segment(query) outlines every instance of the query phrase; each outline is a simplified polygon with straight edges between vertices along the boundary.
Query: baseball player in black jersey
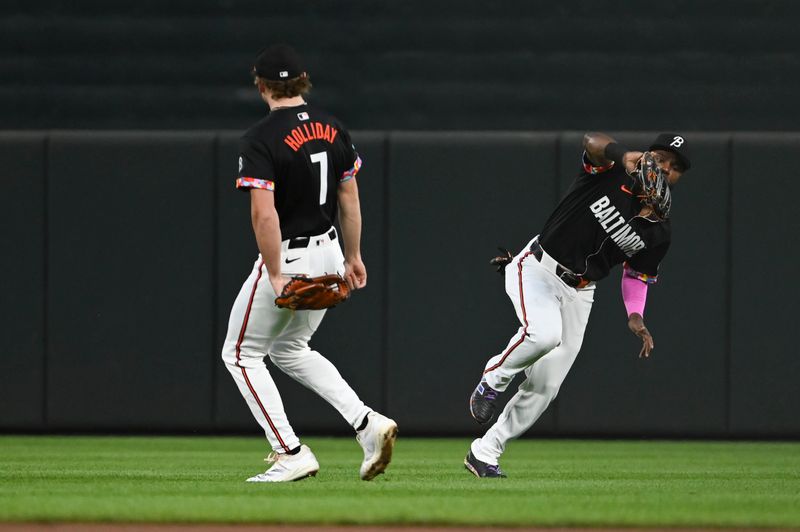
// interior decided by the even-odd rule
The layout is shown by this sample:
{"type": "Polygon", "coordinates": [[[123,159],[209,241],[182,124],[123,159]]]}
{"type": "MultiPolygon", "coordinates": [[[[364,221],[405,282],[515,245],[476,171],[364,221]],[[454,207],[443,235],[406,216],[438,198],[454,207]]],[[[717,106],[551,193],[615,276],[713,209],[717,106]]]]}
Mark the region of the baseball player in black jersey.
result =
{"type": "Polygon", "coordinates": [[[278,368],[328,401],[350,423],[365,454],[359,476],[368,481],[384,471],[390,461],[397,430],[396,422],[366,407],[329,360],[310,348],[308,342],[323,318],[326,310],[293,310],[277,307],[274,301],[292,276],[342,275],[351,289],[364,288],[368,276],[360,254],[361,218],[356,176],[362,163],[346,130],[337,119],[321,109],[307,104],[303,97],[312,86],[296,52],[287,45],[275,45],[260,51],[253,68],[254,83],[271,112],[242,135],[239,151],[237,188],[249,192],[252,223],[260,254],[233,305],[222,357],[258,423],[262,426],[273,451],[267,460],[273,464],[267,471],[247,479],[251,482],[278,482],[295,480],[315,475],[320,467],[312,451],[300,442],[289,423],[277,389],[264,360],[267,355],[278,368]],[[333,228],[339,210],[342,236],[333,228]],[[344,256],[338,243],[344,241],[344,256]]]}
{"type": "Polygon", "coordinates": [[[480,424],[488,423],[493,417],[497,395],[504,392],[515,375],[524,371],[525,378],[496,421],[482,438],[474,440],[465,459],[465,467],[478,477],[505,477],[497,463],[508,441],[518,437],[531,427],[555,397],[580,349],[593,301],[595,282],[606,277],[613,266],[623,264],[622,293],[628,316],[628,326],[642,341],[641,357],[648,357],[654,347],[653,338],[645,326],[643,316],[648,286],[656,281],[659,266],[669,247],[671,235],[669,215],[672,188],[690,165],[686,138],[676,134],[660,134],[646,152],[630,150],[603,133],[585,134],[582,171],[536,237],[515,256],[498,257],[494,261],[505,273],[505,289],[513,304],[520,323],[519,329],[502,351],[488,361],[479,384],[470,398],[470,413],[480,424]]]}

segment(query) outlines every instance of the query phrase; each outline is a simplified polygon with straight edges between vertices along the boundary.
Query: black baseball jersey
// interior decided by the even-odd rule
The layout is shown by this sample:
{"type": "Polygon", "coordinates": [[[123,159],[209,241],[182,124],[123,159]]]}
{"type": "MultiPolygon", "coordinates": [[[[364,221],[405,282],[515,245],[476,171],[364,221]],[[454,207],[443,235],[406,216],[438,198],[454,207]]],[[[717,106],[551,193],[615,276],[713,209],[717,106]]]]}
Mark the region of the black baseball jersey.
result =
{"type": "Polygon", "coordinates": [[[540,236],[540,244],[556,261],[585,278],[594,281],[607,277],[612,266],[625,262],[644,282],[654,282],[658,272],[658,268],[669,247],[671,238],[671,228],[669,220],[663,221],[652,220],[641,216],[642,203],[632,192],[633,181],[620,165],[593,166],[584,152],[583,159],[583,170],[573,183],[565,196],[545,224],[540,236]]]}
{"type": "Polygon", "coordinates": [[[279,216],[282,239],[322,234],[334,224],[337,214],[337,188],[340,183],[354,177],[360,168],[361,161],[351,142],[350,135],[337,119],[323,110],[307,105],[273,109],[267,116],[249,129],[241,138],[239,149],[239,176],[235,185],[240,189],[266,189],[274,192],[275,206],[279,216]]]}

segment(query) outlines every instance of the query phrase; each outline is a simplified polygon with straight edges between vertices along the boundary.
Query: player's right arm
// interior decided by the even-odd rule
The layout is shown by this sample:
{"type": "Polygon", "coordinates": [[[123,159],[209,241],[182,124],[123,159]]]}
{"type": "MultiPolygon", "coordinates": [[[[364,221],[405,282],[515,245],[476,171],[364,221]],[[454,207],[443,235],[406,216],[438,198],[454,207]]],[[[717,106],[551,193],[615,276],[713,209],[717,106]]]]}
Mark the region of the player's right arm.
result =
{"type": "Polygon", "coordinates": [[[280,294],[288,279],[281,274],[281,234],[279,217],[274,205],[274,192],[267,190],[253,188],[250,192],[251,204],[251,220],[259,251],[267,270],[270,282],[274,289],[276,294],[280,294]]]}
{"type": "Polygon", "coordinates": [[[367,272],[361,257],[360,247],[361,229],[361,219],[360,202],[356,178],[351,178],[339,184],[337,195],[340,213],[340,223],[344,245],[345,265],[345,279],[351,289],[363,288],[367,281],[367,272]]]}
{"type": "Polygon", "coordinates": [[[609,165],[613,162],[622,163],[628,173],[633,172],[637,161],[642,157],[642,152],[630,150],[626,147],[619,144],[610,136],[606,134],[597,132],[589,132],[584,135],[583,142],[583,146],[587,157],[592,164],[599,167],[603,167],[609,165]]]}

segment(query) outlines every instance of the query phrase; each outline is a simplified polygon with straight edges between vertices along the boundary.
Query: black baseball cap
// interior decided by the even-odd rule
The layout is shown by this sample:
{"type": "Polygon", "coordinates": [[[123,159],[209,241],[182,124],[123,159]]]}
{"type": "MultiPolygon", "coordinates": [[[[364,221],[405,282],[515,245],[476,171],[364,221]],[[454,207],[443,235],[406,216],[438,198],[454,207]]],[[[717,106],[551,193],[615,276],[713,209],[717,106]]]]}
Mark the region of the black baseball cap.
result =
{"type": "Polygon", "coordinates": [[[283,81],[303,76],[305,73],[301,59],[295,50],[287,44],[276,44],[267,47],[260,50],[256,58],[253,68],[253,73],[269,81],[283,81]]]}
{"type": "Polygon", "coordinates": [[[649,151],[656,150],[664,150],[674,153],[679,161],[683,165],[684,170],[688,170],[691,166],[688,147],[685,136],[674,133],[661,133],[649,147],[649,151]]]}

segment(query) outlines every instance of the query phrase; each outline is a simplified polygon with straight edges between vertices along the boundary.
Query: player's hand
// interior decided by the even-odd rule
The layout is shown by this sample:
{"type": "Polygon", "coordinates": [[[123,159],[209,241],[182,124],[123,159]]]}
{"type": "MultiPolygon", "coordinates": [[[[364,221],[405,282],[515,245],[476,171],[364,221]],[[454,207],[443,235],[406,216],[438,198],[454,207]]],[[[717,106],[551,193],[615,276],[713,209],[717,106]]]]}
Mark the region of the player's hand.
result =
{"type": "Polygon", "coordinates": [[[623,164],[626,171],[629,175],[632,175],[636,168],[638,162],[641,158],[643,156],[643,152],[635,151],[631,151],[625,153],[623,157],[623,164]]]}
{"type": "Polygon", "coordinates": [[[644,324],[643,317],[637,313],[633,313],[629,318],[628,323],[629,329],[640,338],[642,339],[643,345],[638,358],[648,358],[654,347],[654,342],[650,333],[644,324]]]}
{"type": "Polygon", "coordinates": [[[367,282],[367,274],[365,266],[360,257],[345,260],[345,271],[344,278],[348,286],[351,290],[360,289],[366,286],[367,282]]]}
{"type": "Polygon", "coordinates": [[[276,296],[280,296],[284,288],[288,283],[291,279],[287,276],[281,275],[274,276],[270,275],[269,279],[274,291],[275,291],[276,296]]]}

